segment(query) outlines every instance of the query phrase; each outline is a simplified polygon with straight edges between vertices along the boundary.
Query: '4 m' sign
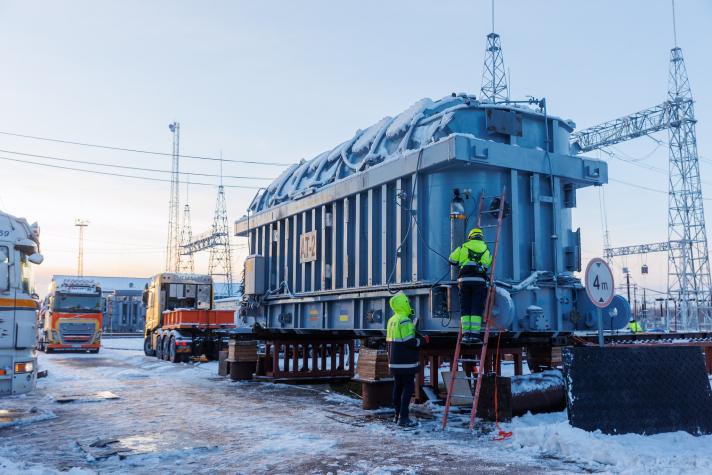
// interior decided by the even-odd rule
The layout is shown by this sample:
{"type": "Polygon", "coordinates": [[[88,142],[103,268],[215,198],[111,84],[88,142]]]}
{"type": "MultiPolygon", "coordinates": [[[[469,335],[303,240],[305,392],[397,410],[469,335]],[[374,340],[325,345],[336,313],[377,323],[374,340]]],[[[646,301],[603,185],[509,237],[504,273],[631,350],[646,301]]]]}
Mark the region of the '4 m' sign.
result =
{"type": "Polygon", "coordinates": [[[585,285],[587,293],[592,302],[598,307],[603,308],[608,306],[612,301],[614,294],[614,284],[613,275],[610,268],[606,262],[599,258],[594,258],[589,263],[586,269],[585,276],[585,285]]]}

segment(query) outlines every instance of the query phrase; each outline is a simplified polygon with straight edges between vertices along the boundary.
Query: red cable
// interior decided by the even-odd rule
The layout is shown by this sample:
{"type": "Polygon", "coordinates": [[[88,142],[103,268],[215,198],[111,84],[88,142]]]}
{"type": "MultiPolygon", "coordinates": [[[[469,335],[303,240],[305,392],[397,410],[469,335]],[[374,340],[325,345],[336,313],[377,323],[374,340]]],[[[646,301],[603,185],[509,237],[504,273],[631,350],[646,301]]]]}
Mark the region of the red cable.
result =
{"type": "Polygon", "coordinates": [[[496,351],[495,358],[495,363],[494,394],[494,401],[495,423],[498,430],[498,435],[492,440],[499,441],[503,441],[513,436],[513,432],[509,431],[504,431],[501,427],[499,423],[498,416],[498,395],[497,372],[499,368],[500,359],[499,347],[500,349],[501,330],[498,334],[496,351]]]}

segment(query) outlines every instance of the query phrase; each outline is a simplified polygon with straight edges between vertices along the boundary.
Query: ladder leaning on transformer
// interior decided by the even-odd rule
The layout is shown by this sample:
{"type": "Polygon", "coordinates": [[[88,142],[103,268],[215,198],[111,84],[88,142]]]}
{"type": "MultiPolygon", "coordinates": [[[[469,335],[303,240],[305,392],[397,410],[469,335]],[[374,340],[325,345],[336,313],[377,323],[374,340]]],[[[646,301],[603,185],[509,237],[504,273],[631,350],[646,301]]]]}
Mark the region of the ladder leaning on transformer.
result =
{"type": "MultiPolygon", "coordinates": [[[[484,210],[484,194],[480,197],[478,206],[477,227],[480,227],[481,218],[483,213],[497,213],[496,231],[492,256],[492,262],[488,280],[488,288],[485,302],[484,321],[485,326],[484,335],[476,378],[469,427],[471,431],[474,427],[483,374],[488,348],[491,319],[496,292],[495,281],[495,275],[502,223],[506,206],[506,186],[499,197],[499,207],[494,210],[484,210]]],[[[443,431],[447,426],[449,413],[460,363],[467,362],[461,359],[461,352],[463,331],[461,322],[457,340],[450,375],[442,425],[443,431]]],[[[457,395],[469,397],[471,395],[457,395]]]]}

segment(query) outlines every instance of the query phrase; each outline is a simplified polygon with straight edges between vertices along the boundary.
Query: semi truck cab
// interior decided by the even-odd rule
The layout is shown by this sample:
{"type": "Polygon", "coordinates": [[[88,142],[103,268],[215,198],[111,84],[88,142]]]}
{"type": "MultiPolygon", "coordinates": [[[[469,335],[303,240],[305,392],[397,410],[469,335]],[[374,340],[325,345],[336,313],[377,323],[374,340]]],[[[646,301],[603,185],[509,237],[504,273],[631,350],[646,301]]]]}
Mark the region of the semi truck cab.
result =
{"type": "Polygon", "coordinates": [[[102,321],[101,296],[101,289],[97,283],[91,280],[79,278],[74,279],[53,279],[39,315],[38,330],[39,336],[38,341],[40,349],[46,352],[61,351],[87,351],[95,354],[100,350],[102,321]]]}
{"type": "Polygon", "coordinates": [[[43,258],[39,251],[39,228],[36,222],[31,225],[23,218],[18,218],[0,211],[0,396],[27,393],[35,388],[37,372],[37,361],[35,349],[36,339],[35,327],[38,298],[34,291],[34,285],[32,275],[32,264],[42,264],[43,258]]]}

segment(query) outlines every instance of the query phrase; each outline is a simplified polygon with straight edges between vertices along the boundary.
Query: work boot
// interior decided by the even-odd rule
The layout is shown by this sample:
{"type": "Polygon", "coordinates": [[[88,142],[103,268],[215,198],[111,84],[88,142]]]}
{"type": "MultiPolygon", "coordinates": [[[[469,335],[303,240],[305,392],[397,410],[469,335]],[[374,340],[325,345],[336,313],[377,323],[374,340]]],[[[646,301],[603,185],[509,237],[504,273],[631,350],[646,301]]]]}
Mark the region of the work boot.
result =
{"type": "Polygon", "coordinates": [[[469,332],[465,334],[464,335],[462,339],[462,344],[467,345],[472,345],[481,344],[482,340],[474,334],[469,332]]]}
{"type": "Polygon", "coordinates": [[[408,419],[404,419],[398,422],[398,426],[404,428],[410,428],[414,427],[418,425],[418,423],[412,420],[408,419]]]}

